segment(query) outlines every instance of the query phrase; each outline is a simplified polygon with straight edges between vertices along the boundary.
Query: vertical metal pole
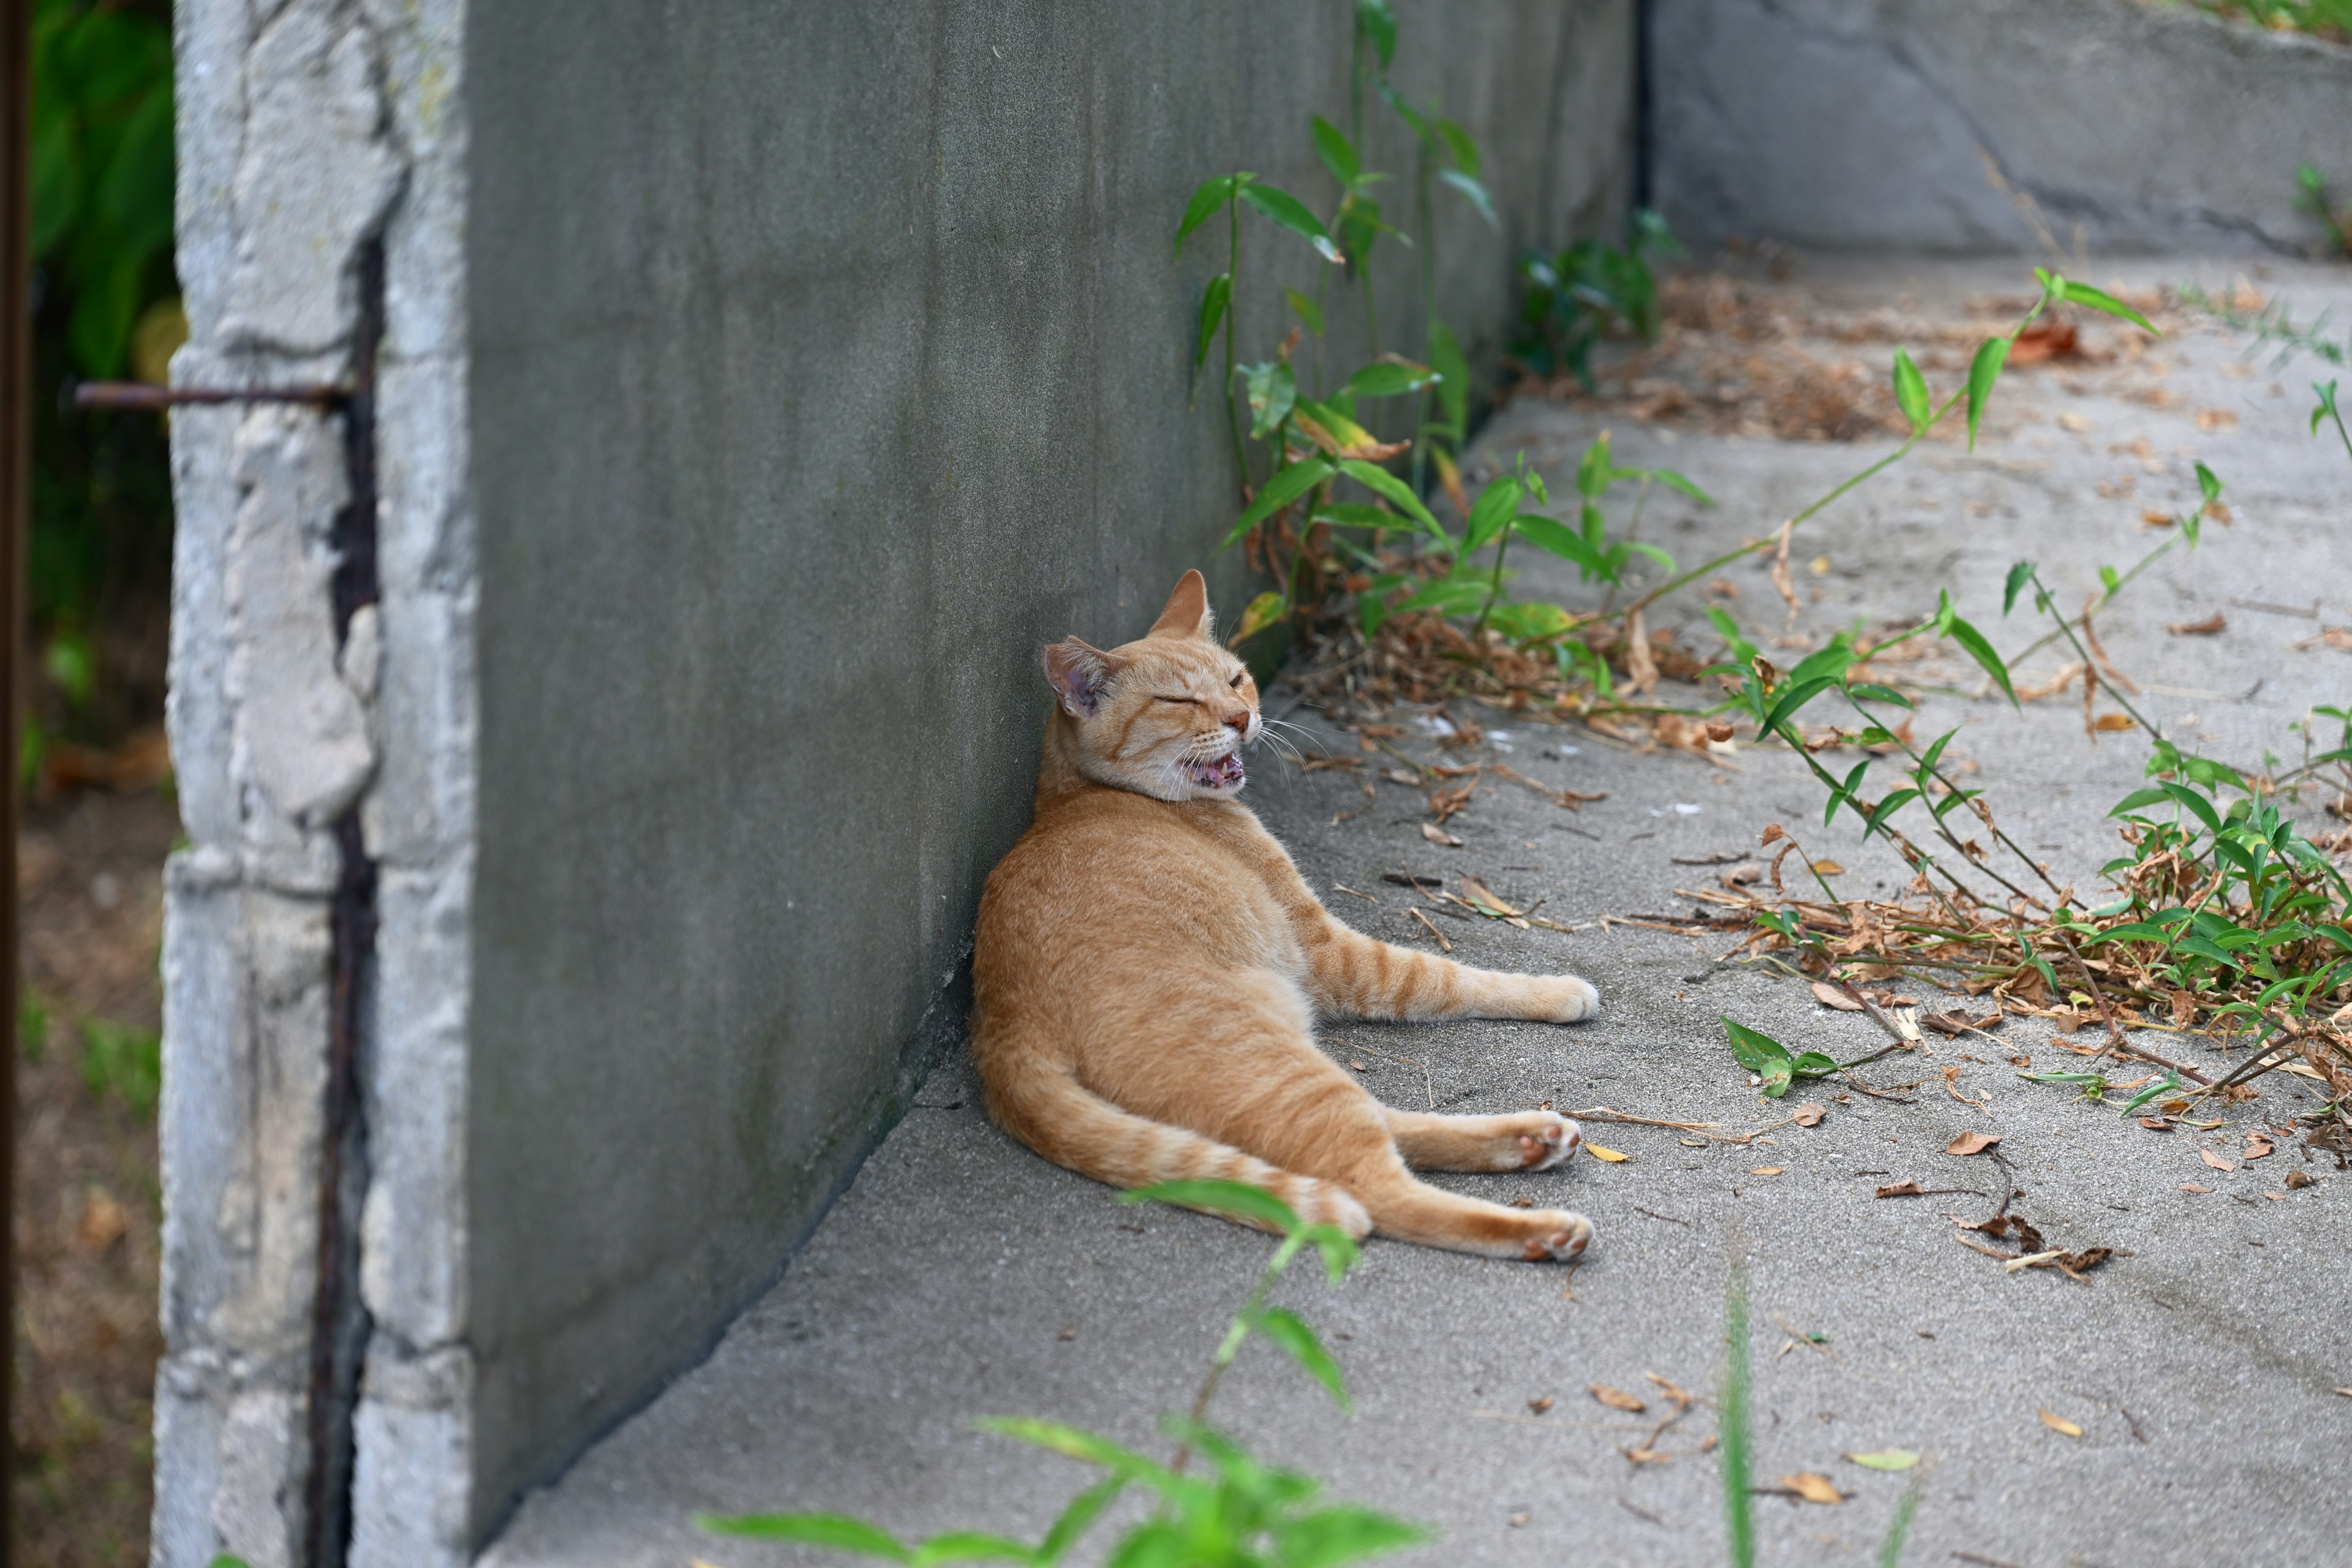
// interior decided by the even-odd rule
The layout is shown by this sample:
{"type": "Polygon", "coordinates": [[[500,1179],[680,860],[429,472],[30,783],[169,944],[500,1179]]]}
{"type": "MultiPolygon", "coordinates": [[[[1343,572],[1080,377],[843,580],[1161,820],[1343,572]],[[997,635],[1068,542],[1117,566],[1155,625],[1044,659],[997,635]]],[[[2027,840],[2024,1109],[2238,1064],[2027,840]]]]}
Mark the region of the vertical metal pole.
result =
{"type": "Polygon", "coordinates": [[[0,1568],[13,1560],[14,1402],[16,1262],[13,1247],[19,965],[17,840],[20,732],[24,690],[24,559],[29,519],[31,315],[29,170],[32,0],[0,0],[0,1018],[5,1018],[5,1064],[0,1064],[0,1324],[6,1325],[8,1359],[0,1374],[0,1568]]]}

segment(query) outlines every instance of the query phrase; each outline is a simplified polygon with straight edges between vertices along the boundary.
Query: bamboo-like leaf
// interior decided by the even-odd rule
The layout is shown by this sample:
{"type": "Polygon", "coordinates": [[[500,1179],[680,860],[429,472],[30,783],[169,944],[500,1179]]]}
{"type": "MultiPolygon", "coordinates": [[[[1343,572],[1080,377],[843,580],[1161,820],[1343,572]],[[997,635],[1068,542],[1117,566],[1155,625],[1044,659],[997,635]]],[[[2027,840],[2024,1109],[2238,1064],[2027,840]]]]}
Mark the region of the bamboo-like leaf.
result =
{"type": "Polygon", "coordinates": [[[1708,493],[1678,471],[1665,468],[1646,468],[1637,472],[1682,494],[1704,506],[1712,507],[1717,504],[1708,493]]]}
{"type": "Polygon", "coordinates": [[[2014,706],[2020,706],[2009,671],[1988,640],[1968,622],[1952,616],[1945,633],[1972,657],[1997,682],[2014,706]]]}
{"type": "Polygon", "coordinates": [[[1573,563],[1589,575],[1613,581],[1615,575],[1605,557],[1592,548],[1582,536],[1553,519],[1533,514],[1522,514],[1512,521],[1515,531],[1549,552],[1573,563]]]}
{"type": "Polygon", "coordinates": [[[1967,392],[1968,449],[1973,450],[1982,411],[1998,379],[2011,344],[2009,337],[1988,339],[1977,351],[1971,362],[1967,392]]]}
{"type": "Polygon", "coordinates": [[[1265,519],[1304,494],[1332,475],[1332,465],[1320,458],[1310,458],[1277,471],[1234,524],[1218,548],[1229,548],[1265,519]]]}
{"type": "Polygon", "coordinates": [[[1932,401],[1923,376],[1905,349],[1897,347],[1894,363],[1893,384],[1898,405],[1916,434],[1925,433],[1932,409],[1932,401]]]}
{"type": "Polygon", "coordinates": [[[1349,392],[1360,398],[1381,398],[1400,395],[1416,391],[1439,380],[1438,374],[1427,366],[1399,360],[1384,360],[1361,367],[1350,375],[1345,385],[1349,392]]]}
{"type": "Polygon", "coordinates": [[[1054,1568],[1086,1532],[1107,1506],[1123,1490],[1127,1483],[1125,1476],[1115,1474],[1080,1493],[1066,1507],[1037,1548],[1034,1558],[1041,1568],[1054,1568]]]}
{"type": "Polygon", "coordinates": [[[1255,595],[1245,607],[1240,623],[1232,638],[1232,644],[1237,645],[1279,619],[1287,608],[1284,595],[1278,591],[1269,590],[1255,595]]]}
{"type": "Polygon", "coordinates": [[[1338,263],[1347,259],[1320,220],[1310,210],[1294,197],[1276,188],[1255,181],[1239,188],[1239,198],[1278,225],[1307,240],[1328,260],[1338,263]]]}
{"type": "Polygon", "coordinates": [[[912,1562],[913,1552],[888,1533],[865,1521],[840,1514],[804,1512],[801,1513],[723,1515],[697,1514],[694,1521],[699,1528],[711,1532],[751,1539],[796,1542],[904,1563],[912,1562]]]}
{"type": "Polygon", "coordinates": [[[1447,430],[1457,446],[1465,438],[1470,377],[1466,359],[1453,331],[1441,321],[1431,324],[1429,351],[1431,366],[1439,374],[1438,400],[1447,430]]]}
{"type": "Polygon", "coordinates": [[[1438,179],[1464,195],[1490,226],[1499,232],[1501,225],[1491,195],[1483,183],[1474,176],[1456,168],[1439,171],[1438,179]]]}
{"type": "Polygon", "coordinates": [[[1450,540],[1431,512],[1409,486],[1394,476],[1367,461],[1352,458],[1341,460],[1338,465],[1339,470],[1371,489],[1440,538],[1450,540]]]}
{"type": "Polygon", "coordinates": [[[1307,1226],[1303,1234],[1307,1241],[1316,1247],[1324,1262],[1329,1284],[1335,1288],[1342,1282],[1347,1272],[1360,1258],[1360,1248],[1354,1238],[1337,1226],[1326,1223],[1307,1226]]]}
{"type": "Polygon", "coordinates": [[[2004,585],[2003,612],[2004,617],[2011,612],[2019,595],[2032,576],[2035,569],[2034,563],[2029,561],[2021,561],[2014,563],[2009,572],[2004,585]]]}
{"type": "Polygon", "coordinates": [[[1286,289],[1284,292],[1287,302],[1312,336],[1318,338],[1324,336],[1325,327],[1323,313],[1311,299],[1297,289],[1286,289]]]}
{"type": "Polygon", "coordinates": [[[1445,142],[1461,172],[1474,179],[1482,179],[1482,160],[1475,139],[1458,124],[1449,120],[1441,118],[1433,121],[1433,128],[1445,142]]]}
{"type": "Polygon", "coordinates": [[[1215,332],[1229,308],[1233,279],[1230,272],[1221,272],[1212,279],[1206,286],[1200,309],[1194,364],[1196,369],[1203,364],[1213,344],[1215,332]]]}
{"type": "Polygon", "coordinates": [[[1356,0],[1356,26],[1373,46],[1381,66],[1384,69],[1392,63],[1397,43],[1397,23],[1388,0],[1356,0]]]}
{"type": "Polygon", "coordinates": [[[1318,156],[1343,187],[1353,187],[1359,181],[1361,172],[1360,163],[1356,150],[1346,135],[1320,114],[1311,116],[1311,136],[1318,156]]]}
{"type": "Polygon", "coordinates": [[[1276,361],[1246,367],[1245,386],[1252,416],[1251,436],[1261,440],[1273,433],[1292,412],[1297,399],[1296,374],[1289,363],[1276,361]]]}
{"type": "Polygon", "coordinates": [[[1269,1308],[1260,1313],[1252,1327],[1277,1348],[1281,1349],[1326,1388],[1344,1411],[1351,1406],[1340,1370],[1309,1326],[1294,1313],[1280,1308],[1269,1308]]]}
{"type": "Polygon", "coordinates": [[[1036,1552],[1024,1543],[980,1531],[949,1531],[929,1538],[916,1548],[908,1560],[913,1568],[934,1568],[938,1565],[986,1562],[1036,1563],[1036,1552]]]}
{"type": "Polygon", "coordinates": [[[1236,173],[1211,178],[1199,186],[1189,200],[1174,244],[1174,252],[1180,256],[1184,240],[1232,197],[1238,184],[1255,178],[1254,174],[1236,173]]]}
{"type": "Polygon", "coordinates": [[[2076,280],[2059,279],[2061,295],[2065,300],[2127,321],[2156,336],[2163,336],[2162,332],[2143,314],[2102,290],[2076,280]]]}
{"type": "Polygon", "coordinates": [[[1518,480],[1508,476],[1492,481],[1482,492],[1471,510],[1465,543],[1465,552],[1475,552],[1500,533],[1517,511],[1523,495],[1523,489],[1518,480]]]}
{"type": "Polygon", "coordinates": [[[1337,1505],[1277,1523],[1273,1529],[1278,1554],[1268,1560],[1287,1568],[1332,1568],[1413,1546],[1433,1539],[1433,1532],[1410,1523],[1356,1505],[1337,1505]]]}

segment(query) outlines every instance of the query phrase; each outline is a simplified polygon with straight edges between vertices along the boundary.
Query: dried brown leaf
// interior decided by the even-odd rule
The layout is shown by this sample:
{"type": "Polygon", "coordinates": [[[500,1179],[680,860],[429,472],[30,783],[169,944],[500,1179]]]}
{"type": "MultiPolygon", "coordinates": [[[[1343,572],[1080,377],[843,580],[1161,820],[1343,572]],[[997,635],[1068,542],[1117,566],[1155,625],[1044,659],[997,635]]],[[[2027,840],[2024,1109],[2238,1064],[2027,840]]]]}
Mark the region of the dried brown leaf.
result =
{"type": "Polygon", "coordinates": [[[1974,1131],[1966,1131],[1954,1137],[1946,1146],[1946,1153],[1954,1155],[1966,1156],[1977,1154],[2001,1142],[2001,1135],[1974,1131]]]}
{"type": "Polygon", "coordinates": [[[1857,1012],[1864,1010],[1863,1004],[1843,990],[1828,983],[1817,981],[1811,984],[1811,989],[1815,997],[1824,1005],[1837,1010],[1857,1012]]]}
{"type": "Polygon", "coordinates": [[[1637,1414],[1644,1412],[1647,1408],[1645,1403],[1637,1396],[1609,1385],[1597,1383],[1590,1385],[1590,1393],[1598,1402],[1612,1409],[1637,1414]]]}
{"type": "Polygon", "coordinates": [[[1924,1195],[1924,1191],[1917,1182],[1914,1180],[1878,1187],[1874,1196],[1880,1199],[1898,1197],[1924,1195]]]}
{"type": "Polygon", "coordinates": [[[1841,1503],[1846,1499],[1826,1477],[1812,1472],[1801,1472],[1781,1479],[1781,1484],[1808,1502],[1831,1506],[1841,1503]]]}
{"type": "Polygon", "coordinates": [[[1818,1103],[1809,1102],[1795,1107],[1791,1117],[1796,1124],[1804,1127],[1811,1127],[1820,1124],[1825,1114],[1825,1109],[1818,1103]]]}
{"type": "Polygon", "coordinates": [[[2201,1160],[2209,1166],[2220,1172],[2232,1172],[2237,1169],[2236,1164],[2209,1149],[2200,1149],[2201,1160]]]}
{"type": "Polygon", "coordinates": [[[2224,615],[2218,612],[2203,619],[2191,622],[2174,623],[2168,625],[2168,631],[2173,636],[2214,636],[2225,631],[2228,624],[2224,615]]]}
{"type": "Polygon", "coordinates": [[[1443,847],[1464,847],[1464,841],[1433,823],[1423,823],[1420,829],[1423,837],[1430,842],[1443,847]]]}

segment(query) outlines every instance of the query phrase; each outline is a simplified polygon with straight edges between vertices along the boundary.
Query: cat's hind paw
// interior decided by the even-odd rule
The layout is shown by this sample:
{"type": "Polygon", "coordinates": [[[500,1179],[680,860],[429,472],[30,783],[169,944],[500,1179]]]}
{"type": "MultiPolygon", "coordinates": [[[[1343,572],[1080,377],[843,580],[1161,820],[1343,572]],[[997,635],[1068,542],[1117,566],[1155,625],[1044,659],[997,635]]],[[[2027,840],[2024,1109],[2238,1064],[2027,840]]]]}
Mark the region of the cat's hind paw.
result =
{"type": "Polygon", "coordinates": [[[1562,1023],[1581,1022],[1597,1016],[1601,1008],[1598,990],[1588,981],[1573,975],[1549,976],[1556,996],[1556,1009],[1551,1016],[1551,1021],[1562,1023]]]}
{"type": "Polygon", "coordinates": [[[1580,1215],[1565,1211],[1557,1211],[1540,1217],[1552,1223],[1549,1228],[1528,1237],[1523,1243],[1523,1258],[1531,1262],[1555,1261],[1572,1262],[1580,1258],[1592,1239],[1593,1229],[1590,1222],[1580,1215]]]}
{"type": "Polygon", "coordinates": [[[1521,1133],[1517,1140],[1520,1156],[1520,1169],[1538,1172],[1553,1170],[1566,1163],[1581,1147],[1580,1131],[1575,1121],[1552,1113],[1546,1113],[1549,1123],[1521,1133]]]}

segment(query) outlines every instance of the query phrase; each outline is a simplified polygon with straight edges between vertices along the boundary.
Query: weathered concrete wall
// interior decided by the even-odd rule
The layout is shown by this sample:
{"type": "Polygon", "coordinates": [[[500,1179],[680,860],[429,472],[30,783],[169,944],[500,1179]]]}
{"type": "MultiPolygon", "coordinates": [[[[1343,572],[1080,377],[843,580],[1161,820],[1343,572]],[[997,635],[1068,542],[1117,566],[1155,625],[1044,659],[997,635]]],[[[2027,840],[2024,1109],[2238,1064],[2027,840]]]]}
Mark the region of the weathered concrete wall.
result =
{"type": "MultiPolygon", "coordinates": [[[[959,973],[982,879],[1024,825],[1045,700],[1036,650],[1069,630],[1112,641],[1139,634],[1182,568],[1204,564],[1229,616],[1244,597],[1240,563],[1209,558],[1234,491],[1211,380],[1187,412],[1187,347],[1199,296],[1223,246],[1168,250],[1186,195],[1203,176],[1245,166],[1324,206],[1332,188],[1307,148],[1310,109],[1345,121],[1348,6],[1013,5],[929,0],[838,7],[515,1],[470,19],[472,426],[482,571],[480,827],[473,928],[468,1195],[477,1528],[681,1365],[774,1273],[961,1019],[959,973]]],[[[1632,79],[1627,5],[1490,3],[1405,7],[1397,80],[1417,100],[1435,94],[1485,142],[1508,232],[1493,235],[1451,196],[1441,259],[1447,313],[1490,346],[1504,321],[1513,247],[1613,218],[1624,202],[1632,79]]],[[[1244,344],[1254,358],[1285,331],[1276,282],[1316,287],[1307,248],[1244,216],[1244,344]]],[[[1388,245],[1388,346],[1417,347],[1409,253],[1388,245]]],[[[1334,278],[1335,371],[1363,355],[1360,307],[1334,278]]],[[[1380,161],[1406,171],[1403,140],[1373,103],[1380,161]]]]}
{"type": "Polygon", "coordinates": [[[378,407],[373,441],[344,414],[269,405],[183,409],[173,416],[176,543],[170,725],[187,848],[174,856],[166,879],[163,1362],[158,1379],[153,1560],[166,1568],[207,1564],[226,1550],[261,1568],[337,1561],[409,1565],[461,1561],[467,1550],[462,1186],[467,931],[472,835],[472,565],[466,497],[460,0],[189,0],[177,7],[180,269],[193,335],[173,367],[180,384],[267,386],[350,380],[373,344],[378,407]],[[339,958],[356,997],[352,1113],[333,1134],[328,1103],[339,958]],[[313,1361],[321,1336],[364,1350],[364,1374],[313,1361]]]}
{"type": "Polygon", "coordinates": [[[1956,253],[2307,252],[2320,238],[2315,222],[2292,210],[2296,166],[2308,159],[2344,183],[2352,176],[2352,49],[2126,0],[1652,0],[1650,58],[1653,200],[1685,237],[1707,245],[1736,236],[1819,248],[1956,253]],[[2039,226],[2010,192],[2021,193],[2040,213],[2039,226]]]}

